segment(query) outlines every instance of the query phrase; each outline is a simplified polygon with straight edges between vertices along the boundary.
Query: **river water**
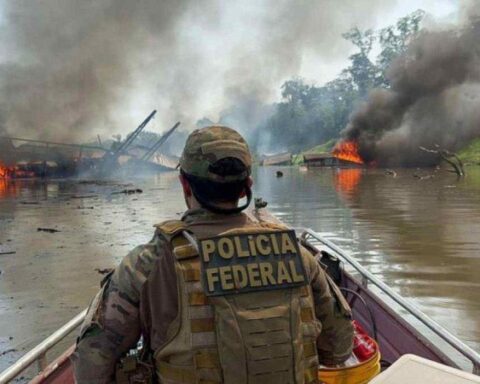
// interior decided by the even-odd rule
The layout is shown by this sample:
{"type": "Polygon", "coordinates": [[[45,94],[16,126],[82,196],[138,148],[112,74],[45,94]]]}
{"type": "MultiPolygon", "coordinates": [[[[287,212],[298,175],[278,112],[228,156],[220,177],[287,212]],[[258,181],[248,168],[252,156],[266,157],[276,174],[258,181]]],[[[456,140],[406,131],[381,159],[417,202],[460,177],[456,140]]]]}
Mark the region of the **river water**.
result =
{"type": "MultiPolygon", "coordinates": [[[[318,169],[278,168],[273,167],[254,169],[254,193],[269,202],[268,208],[282,220],[293,226],[311,227],[350,252],[373,273],[477,351],[480,347],[480,168],[470,167],[466,179],[459,180],[451,173],[444,171],[401,169],[392,174],[379,169],[318,169]],[[276,177],[276,171],[281,169],[284,177],[276,177]]],[[[0,371],[83,309],[97,290],[101,274],[96,270],[115,266],[130,249],[149,240],[153,233],[152,225],[165,219],[179,217],[185,206],[176,173],[172,172],[128,182],[46,181],[0,181],[0,371]],[[117,192],[139,187],[144,193],[128,194],[117,192]],[[54,233],[39,231],[38,228],[56,229],[54,233]]]]}

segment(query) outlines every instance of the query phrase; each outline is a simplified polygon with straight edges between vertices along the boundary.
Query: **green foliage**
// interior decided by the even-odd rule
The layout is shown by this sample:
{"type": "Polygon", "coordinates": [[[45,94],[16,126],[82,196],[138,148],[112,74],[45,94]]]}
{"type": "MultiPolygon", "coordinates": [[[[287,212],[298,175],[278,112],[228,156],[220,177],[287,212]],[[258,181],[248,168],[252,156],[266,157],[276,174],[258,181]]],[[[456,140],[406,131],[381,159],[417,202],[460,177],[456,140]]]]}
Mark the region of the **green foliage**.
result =
{"type": "Polygon", "coordinates": [[[467,163],[471,163],[480,164],[480,139],[475,139],[477,140],[472,141],[467,147],[461,150],[458,154],[458,155],[463,162],[467,163]]]}
{"type": "MultiPolygon", "coordinates": [[[[377,66],[381,72],[385,73],[394,59],[405,52],[407,47],[410,42],[418,33],[420,29],[420,24],[426,12],[418,10],[409,15],[399,19],[395,26],[389,26],[379,31],[379,42],[382,49],[377,58],[377,66]]],[[[382,85],[383,86],[388,86],[388,82],[384,75],[382,85]]]]}
{"type": "Polygon", "coordinates": [[[370,89],[377,86],[381,77],[379,69],[370,59],[369,56],[373,44],[376,39],[374,32],[370,29],[363,32],[356,27],[342,35],[345,39],[349,41],[357,47],[359,51],[350,56],[351,65],[347,69],[343,70],[350,75],[352,81],[356,86],[361,97],[365,96],[370,89]]]}
{"type": "Polygon", "coordinates": [[[285,147],[290,151],[297,152],[315,143],[328,141],[339,136],[339,130],[347,125],[349,115],[353,109],[354,102],[358,99],[358,93],[349,77],[343,75],[322,87],[306,85],[302,79],[289,80],[282,87],[283,100],[275,105],[275,109],[273,114],[262,129],[269,133],[274,145],[285,147]]]}
{"type": "Polygon", "coordinates": [[[309,153],[313,154],[329,152],[331,151],[337,142],[337,139],[332,139],[322,144],[316,146],[305,151],[304,153],[309,153]]]}
{"type": "MultiPolygon", "coordinates": [[[[356,52],[349,56],[350,63],[347,68],[343,69],[337,78],[322,86],[306,83],[302,78],[294,78],[287,81],[281,86],[281,101],[272,105],[260,105],[256,98],[246,97],[232,107],[222,112],[219,123],[234,126],[247,136],[253,150],[260,153],[286,151],[299,152],[314,145],[340,137],[343,129],[347,127],[350,115],[362,100],[366,98],[370,90],[376,87],[389,87],[388,68],[397,57],[405,52],[409,43],[420,30],[420,23],[424,15],[424,11],[417,11],[398,20],[396,24],[378,31],[370,29],[363,31],[358,28],[353,28],[341,35],[356,47],[356,52]],[[373,59],[371,54],[375,44],[379,45],[379,55],[373,59]]],[[[197,127],[214,124],[207,117],[197,122],[197,127]]]]}

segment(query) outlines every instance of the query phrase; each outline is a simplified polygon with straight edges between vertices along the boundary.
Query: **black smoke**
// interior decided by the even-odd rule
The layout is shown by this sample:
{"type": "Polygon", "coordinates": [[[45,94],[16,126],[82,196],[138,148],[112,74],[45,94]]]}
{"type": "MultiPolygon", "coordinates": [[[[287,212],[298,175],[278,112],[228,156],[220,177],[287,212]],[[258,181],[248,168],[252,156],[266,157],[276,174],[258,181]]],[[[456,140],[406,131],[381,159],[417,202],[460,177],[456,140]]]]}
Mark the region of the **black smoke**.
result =
{"type": "MultiPolygon", "coordinates": [[[[100,134],[105,138],[117,133],[125,134],[137,126],[151,110],[157,109],[158,130],[164,130],[180,119],[183,128],[194,129],[194,122],[205,115],[217,122],[221,112],[236,104],[245,105],[252,102],[264,103],[275,99],[281,82],[300,73],[304,55],[320,55],[330,60],[345,56],[346,44],[340,34],[354,25],[369,26],[378,14],[394,2],[377,0],[338,1],[334,0],[302,1],[269,0],[244,2],[173,0],[78,0],[16,0],[0,2],[0,54],[0,113],[1,129],[14,136],[69,141],[89,140],[100,134]]],[[[251,120],[245,116],[237,119],[248,126],[251,120]]]]}
{"type": "Polygon", "coordinates": [[[344,133],[347,138],[358,141],[361,157],[368,162],[375,161],[382,165],[427,165],[437,161],[436,157],[421,151],[419,146],[430,147],[438,145],[453,152],[463,147],[472,139],[480,135],[480,20],[471,14],[469,20],[460,27],[441,30],[423,30],[410,44],[405,54],[394,61],[386,74],[391,88],[373,90],[366,101],[353,115],[344,133]]]}

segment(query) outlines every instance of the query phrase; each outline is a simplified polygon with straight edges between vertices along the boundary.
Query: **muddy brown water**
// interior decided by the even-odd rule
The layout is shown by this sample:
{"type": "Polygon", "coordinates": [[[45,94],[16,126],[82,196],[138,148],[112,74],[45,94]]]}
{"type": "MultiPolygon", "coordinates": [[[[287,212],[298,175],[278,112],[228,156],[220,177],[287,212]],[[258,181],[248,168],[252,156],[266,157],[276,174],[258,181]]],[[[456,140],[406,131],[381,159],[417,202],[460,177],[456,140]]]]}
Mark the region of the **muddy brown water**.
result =
{"type": "MultiPolygon", "coordinates": [[[[313,228],[356,256],[368,269],[478,352],[480,344],[480,167],[469,167],[467,177],[461,181],[446,171],[435,172],[433,177],[418,178],[434,174],[431,170],[399,169],[395,178],[381,170],[351,170],[280,168],[285,176],[276,178],[277,167],[255,169],[255,193],[269,202],[269,209],[289,225],[313,228]]],[[[176,173],[172,172],[132,181],[129,186],[125,182],[29,181],[0,182],[0,253],[15,252],[11,254],[0,254],[0,371],[86,307],[97,290],[101,276],[96,270],[115,266],[130,249],[149,240],[153,234],[152,225],[165,219],[179,217],[185,208],[176,173]],[[125,195],[119,191],[139,187],[144,193],[125,195]],[[56,229],[60,232],[38,232],[38,228],[56,229]]]]}

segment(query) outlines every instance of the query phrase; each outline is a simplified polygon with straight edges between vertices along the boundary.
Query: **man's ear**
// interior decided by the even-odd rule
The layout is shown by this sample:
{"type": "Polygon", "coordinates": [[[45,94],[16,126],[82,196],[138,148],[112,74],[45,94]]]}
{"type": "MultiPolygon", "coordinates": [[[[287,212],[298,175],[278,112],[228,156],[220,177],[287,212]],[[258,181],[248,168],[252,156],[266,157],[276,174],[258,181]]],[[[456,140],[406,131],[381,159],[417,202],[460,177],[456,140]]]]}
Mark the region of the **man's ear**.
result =
{"type": "MultiPolygon", "coordinates": [[[[251,188],[253,184],[253,180],[251,176],[248,176],[247,180],[246,181],[246,186],[249,188],[251,188]]],[[[241,198],[245,197],[246,195],[245,189],[241,194],[240,197],[241,198]]]]}
{"type": "Polygon", "coordinates": [[[181,181],[183,191],[185,195],[185,196],[189,197],[192,196],[192,192],[191,187],[188,181],[185,177],[184,175],[180,174],[179,177],[180,183],[181,181]]]}

